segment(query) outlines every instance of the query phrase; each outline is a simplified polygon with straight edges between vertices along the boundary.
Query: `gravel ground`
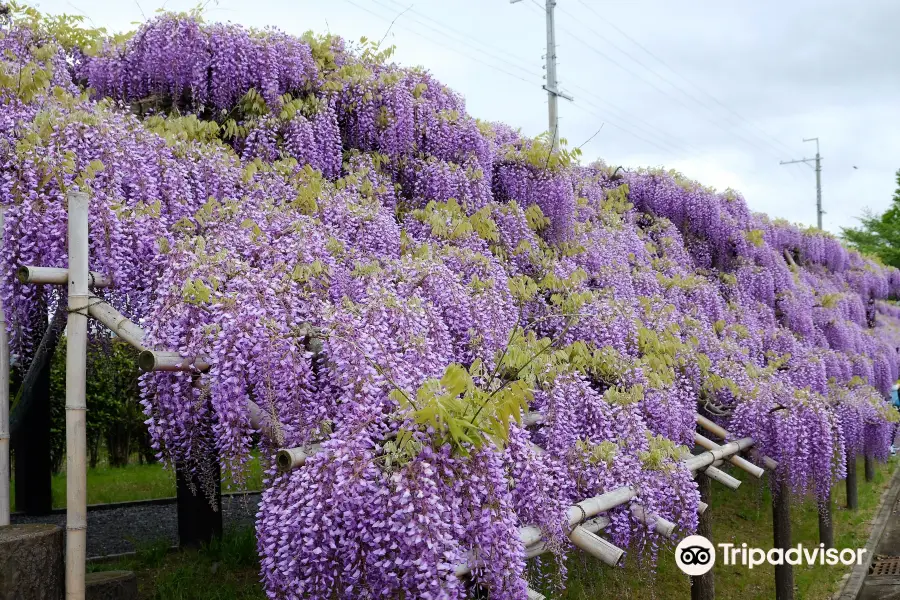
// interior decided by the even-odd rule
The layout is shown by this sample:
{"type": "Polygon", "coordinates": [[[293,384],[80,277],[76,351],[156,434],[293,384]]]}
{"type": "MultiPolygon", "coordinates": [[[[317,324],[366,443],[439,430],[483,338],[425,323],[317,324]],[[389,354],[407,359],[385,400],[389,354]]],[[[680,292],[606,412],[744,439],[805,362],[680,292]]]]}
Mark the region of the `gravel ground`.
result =
{"type": "MultiPolygon", "coordinates": [[[[178,544],[176,505],[174,501],[166,504],[148,504],[89,510],[87,533],[87,556],[91,558],[135,551],[135,546],[139,547],[163,539],[169,540],[173,546],[178,544]]],[[[223,521],[226,529],[253,525],[260,497],[259,493],[223,497],[223,521]]],[[[65,513],[38,517],[12,515],[12,523],[54,523],[65,529],[65,513]]]]}

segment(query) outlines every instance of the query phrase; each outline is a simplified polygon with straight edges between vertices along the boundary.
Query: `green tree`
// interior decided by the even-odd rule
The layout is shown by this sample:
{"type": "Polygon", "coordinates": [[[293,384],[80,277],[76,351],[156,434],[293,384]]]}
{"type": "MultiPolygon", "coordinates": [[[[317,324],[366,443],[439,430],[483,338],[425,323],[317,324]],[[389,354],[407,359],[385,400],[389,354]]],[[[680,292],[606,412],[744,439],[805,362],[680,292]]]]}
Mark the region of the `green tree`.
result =
{"type": "Polygon", "coordinates": [[[886,264],[900,268],[900,170],[896,172],[897,189],[893,196],[891,206],[883,213],[877,216],[867,209],[860,219],[861,225],[857,228],[842,228],[842,236],[849,244],[865,254],[877,257],[886,264]]]}
{"type": "MultiPolygon", "coordinates": [[[[110,466],[123,466],[128,464],[131,454],[137,451],[140,461],[155,462],[155,456],[149,444],[149,437],[140,403],[138,383],[139,372],[135,351],[120,339],[91,341],[87,355],[87,382],[86,391],[87,415],[87,443],[91,467],[96,467],[104,444],[110,466]]],[[[65,448],[65,370],[66,340],[63,336],[56,349],[51,368],[51,454],[55,470],[61,469],[65,448]]]]}

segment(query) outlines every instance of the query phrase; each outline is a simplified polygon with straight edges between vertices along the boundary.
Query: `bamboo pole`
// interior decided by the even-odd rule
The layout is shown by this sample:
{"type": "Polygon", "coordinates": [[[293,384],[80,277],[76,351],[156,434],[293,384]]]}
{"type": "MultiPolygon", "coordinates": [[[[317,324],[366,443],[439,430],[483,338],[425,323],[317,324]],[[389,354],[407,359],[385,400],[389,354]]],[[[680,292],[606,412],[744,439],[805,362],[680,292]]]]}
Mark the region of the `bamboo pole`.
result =
{"type": "MultiPolygon", "coordinates": [[[[709,419],[697,413],[695,416],[697,423],[704,429],[726,441],[731,435],[729,432],[709,419]]],[[[769,457],[765,456],[761,457],[761,461],[766,469],[770,471],[773,471],[777,469],[778,463],[769,457]]]]}
{"type": "Polygon", "coordinates": [[[67,529],[66,552],[66,600],[85,600],[86,519],[86,353],[88,310],[88,266],[89,256],[88,220],[89,198],[84,192],[69,192],[68,196],[68,243],[69,265],[66,376],[67,529]]]}
{"type": "Polygon", "coordinates": [[[530,427],[542,423],[544,419],[544,414],[537,412],[529,412],[523,417],[523,423],[526,427],[530,427]]]}
{"type": "Polygon", "coordinates": [[[198,371],[202,372],[208,370],[210,366],[208,362],[202,357],[184,357],[178,352],[171,352],[144,350],[139,355],[138,362],[141,369],[145,371],[198,371]]]}
{"type": "Polygon", "coordinates": [[[108,328],[120,338],[139,350],[145,350],[143,344],[143,340],[145,333],[140,327],[127,318],[106,302],[96,297],[90,297],[89,314],[108,328]]]}
{"type": "MultiPolygon", "coordinates": [[[[764,475],[765,470],[744,459],[739,456],[735,455],[728,458],[729,462],[742,469],[754,476],[760,478],[764,475]]],[[[695,443],[707,450],[719,449],[720,445],[700,434],[695,432],[694,437],[695,443]]]]}
{"type": "Polygon", "coordinates": [[[741,481],[714,466],[710,466],[703,471],[708,477],[718,482],[732,490],[736,490],[741,486],[741,481]]]}
{"type": "Polygon", "coordinates": [[[620,562],[625,551],[616,546],[579,525],[574,528],[569,535],[569,539],[580,549],[590,554],[610,566],[617,566],[620,562]]]}
{"type": "Polygon", "coordinates": [[[671,538],[675,535],[676,524],[658,515],[648,513],[642,505],[636,504],[631,505],[631,512],[639,522],[649,526],[652,525],[657,533],[667,538],[671,538]]]}
{"type": "Polygon", "coordinates": [[[279,471],[286,472],[304,465],[309,457],[317,453],[320,449],[319,444],[314,444],[308,447],[287,448],[279,451],[276,456],[276,463],[279,471]]]}
{"type": "Polygon", "coordinates": [[[829,549],[834,547],[834,535],[832,513],[832,502],[831,489],[828,489],[826,498],[817,500],[818,514],[819,538],[825,549],[829,549]]]}
{"type": "MultiPolygon", "coordinates": [[[[66,285],[68,282],[68,269],[64,268],[29,266],[20,266],[17,270],[16,274],[19,281],[24,284],[49,284],[66,285]]],[[[101,288],[111,287],[112,283],[111,279],[105,275],[93,272],[89,272],[88,279],[88,287],[101,288]]]]}
{"type": "Polygon", "coordinates": [[[869,482],[873,481],[874,477],[874,460],[873,456],[869,454],[864,454],[864,471],[865,481],[869,482]]]}
{"type": "MultiPolygon", "coordinates": [[[[9,451],[10,435],[9,412],[9,354],[7,325],[2,300],[0,300],[0,527],[10,525],[10,455],[9,451]]],[[[0,207],[0,242],[2,242],[3,232],[5,221],[5,207],[0,207]]]]}
{"type": "Polygon", "coordinates": [[[727,459],[730,456],[738,452],[745,450],[753,445],[753,439],[748,437],[732,442],[728,443],[715,449],[693,456],[682,463],[691,471],[696,471],[708,466],[719,460],[727,459]]]}

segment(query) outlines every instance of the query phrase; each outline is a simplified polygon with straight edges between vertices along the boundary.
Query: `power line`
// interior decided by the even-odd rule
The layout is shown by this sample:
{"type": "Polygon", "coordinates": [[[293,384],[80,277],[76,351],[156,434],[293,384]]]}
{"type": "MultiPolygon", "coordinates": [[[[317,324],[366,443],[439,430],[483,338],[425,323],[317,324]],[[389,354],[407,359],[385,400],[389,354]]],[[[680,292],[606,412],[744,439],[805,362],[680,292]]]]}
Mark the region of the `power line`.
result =
{"type": "Polygon", "coordinates": [[[592,13],[599,19],[614,29],[620,34],[631,42],[670,71],[695,88],[714,102],[721,107],[759,131],[764,137],[781,146],[782,150],[793,151],[773,136],[742,115],[723,103],[717,98],[691,80],[681,73],[677,71],[661,58],[643,45],[611,21],[605,18],[582,0],[578,0],[579,3],[592,13]]]}
{"type": "MultiPolygon", "coordinates": [[[[410,12],[415,13],[436,26],[451,33],[461,40],[467,43],[473,43],[489,50],[487,54],[491,55],[498,60],[502,61],[531,75],[541,75],[531,70],[534,67],[525,58],[512,53],[500,46],[483,42],[473,35],[452,27],[414,8],[410,12]],[[505,59],[497,55],[498,52],[507,55],[511,60],[505,59]]],[[[403,5],[398,0],[385,0],[396,6],[402,8],[403,5]]],[[[433,27],[420,22],[424,26],[436,31],[433,27]]],[[[379,0],[370,0],[372,1],[380,4],[379,0]]],[[[442,34],[448,37],[448,34],[442,34]]]]}
{"type": "Polygon", "coordinates": [[[664,147],[652,139],[637,133],[610,120],[603,116],[576,103],[572,105],[576,109],[603,120],[604,122],[634,138],[642,141],[654,147],[662,152],[666,155],[672,155],[677,157],[678,153],[664,147]]]}
{"type": "MultiPolygon", "coordinates": [[[[438,45],[472,60],[487,67],[529,84],[541,86],[541,84],[526,79],[501,67],[488,63],[481,59],[466,53],[452,46],[440,42],[411,28],[401,24],[398,26],[429,42],[438,45]]],[[[358,4],[352,0],[343,0],[353,6],[383,20],[391,21],[393,17],[386,17],[367,8],[358,4]]]]}
{"type": "MultiPolygon", "coordinates": [[[[687,110],[693,113],[695,111],[688,106],[679,98],[673,96],[637,72],[627,68],[611,57],[577,35],[571,31],[561,26],[560,28],[577,41],[620,69],[639,79],[660,93],[676,102],[687,110]]],[[[721,124],[714,120],[704,117],[711,123],[726,133],[734,136],[755,149],[769,153],[770,152],[736,132],[725,129],[721,124]]],[[[591,32],[600,37],[603,37],[591,28],[587,27],[591,32]]],[[[564,11],[567,14],[574,17],[570,12],[564,11]]],[[[532,0],[533,4],[537,5],[536,1],[532,0]]]]}
{"type": "Polygon", "coordinates": [[[581,92],[590,99],[586,100],[581,100],[601,111],[611,110],[620,116],[616,117],[622,120],[631,126],[642,130],[653,136],[662,136],[669,139],[661,141],[688,154],[699,154],[699,151],[694,147],[645,120],[605,100],[594,92],[582,86],[573,83],[570,87],[581,92]],[[604,108],[596,105],[591,100],[601,103],[608,108],[604,108]]]}
{"type": "MultiPolygon", "coordinates": [[[[440,28],[452,32],[447,33],[411,15],[407,18],[436,33],[445,37],[456,43],[474,43],[487,48],[495,48],[492,46],[481,42],[473,36],[456,31],[449,27],[433,19],[414,9],[406,9],[411,13],[415,13],[425,19],[434,23],[440,28]]],[[[495,60],[505,63],[511,67],[522,71],[529,75],[540,75],[528,67],[524,67],[503,57],[491,52],[483,52],[495,60]]],[[[370,1],[386,10],[390,11],[395,10],[384,4],[379,0],[370,0],[370,1]]],[[[402,5],[394,0],[387,0],[392,4],[403,7],[402,5]]],[[[526,64],[524,60],[516,59],[516,60],[526,64]]],[[[504,53],[510,55],[505,50],[504,53]]]]}
{"type": "MultiPolygon", "coordinates": [[[[349,4],[387,22],[398,21],[396,26],[430,42],[503,74],[528,84],[540,86],[536,81],[530,80],[461,50],[455,45],[461,43],[469,45],[469,41],[487,48],[497,48],[481,42],[471,35],[443,24],[419,11],[405,7],[395,0],[385,0],[407,11],[402,21],[398,20],[396,14],[386,16],[359,4],[353,0],[344,0],[349,4]],[[432,36],[424,33],[409,25],[408,21],[412,21],[425,28],[451,41],[454,45],[443,43],[432,36]],[[435,24],[452,33],[444,33],[410,14],[414,13],[435,24]]],[[[581,86],[574,85],[570,87],[582,90],[587,97],[585,102],[596,110],[604,110],[589,100],[594,99],[626,117],[617,117],[624,126],[594,112],[575,105],[579,110],[605,120],[613,127],[669,155],[677,157],[683,152],[692,155],[697,155],[698,151],[672,135],[623,109],[581,86]],[[644,126],[628,121],[628,116],[644,124],[644,126]],[[660,134],[675,141],[670,141],[660,138],[660,134]],[[636,133],[631,128],[636,129],[642,133],[636,133]]],[[[531,76],[536,76],[536,73],[511,61],[498,56],[493,51],[480,51],[482,55],[511,66],[531,76]]],[[[395,12],[379,0],[369,0],[385,11],[395,12]]],[[[502,51],[516,61],[525,64],[524,60],[506,51],[502,51]]],[[[537,7],[542,8],[535,1],[531,0],[537,7]]]]}
{"type": "MultiPolygon", "coordinates": [[[[675,137],[637,117],[629,113],[620,107],[600,97],[593,92],[580,86],[570,86],[577,88],[585,93],[587,97],[603,104],[615,111],[626,116],[617,118],[624,124],[647,132],[651,138],[664,134],[672,140],[676,140],[674,143],[661,140],[659,141],[676,150],[664,150],[668,153],[676,155],[682,151],[689,153],[698,154],[695,149],[687,149],[681,146],[675,137]],[[644,122],[648,127],[643,127],[630,122],[629,117],[644,122]]],[[[484,47],[493,49],[493,46],[481,42],[472,35],[442,24],[414,8],[407,11],[405,21],[411,20],[451,40],[466,43],[474,43],[484,47]],[[444,33],[411,16],[411,13],[415,13],[424,19],[437,24],[454,35],[458,39],[454,40],[450,34],[444,33]]],[[[500,60],[517,68],[530,75],[537,76],[534,72],[505,60],[490,51],[483,51],[482,53],[493,59],[500,60]]],[[[385,20],[391,19],[360,6],[351,0],[346,0],[351,4],[385,20]]],[[[630,135],[634,135],[630,130],[617,124],[610,122],[611,126],[626,132],[630,135]]],[[[420,37],[425,36],[405,23],[403,28],[414,33],[420,37]]],[[[394,10],[377,0],[369,0],[375,4],[386,10],[394,10]]],[[[395,5],[401,10],[406,10],[401,3],[394,0],[383,0],[395,5]]],[[[514,60],[524,63],[524,59],[519,58],[509,52],[503,51],[514,60]]],[[[659,144],[651,142],[639,134],[638,138],[659,148],[659,144]]],[[[604,110],[587,100],[584,101],[598,110],[604,110]]],[[[426,37],[428,41],[438,43],[431,37],[426,37]]],[[[539,84],[516,77],[528,83],[539,84]]],[[[494,69],[492,65],[479,61],[494,69]]],[[[461,53],[468,58],[469,54],[461,53]]],[[[507,72],[507,74],[513,76],[513,74],[507,72]]],[[[446,47],[443,43],[439,45],[446,47]]],[[[596,114],[585,111],[596,116],[596,114]]]]}

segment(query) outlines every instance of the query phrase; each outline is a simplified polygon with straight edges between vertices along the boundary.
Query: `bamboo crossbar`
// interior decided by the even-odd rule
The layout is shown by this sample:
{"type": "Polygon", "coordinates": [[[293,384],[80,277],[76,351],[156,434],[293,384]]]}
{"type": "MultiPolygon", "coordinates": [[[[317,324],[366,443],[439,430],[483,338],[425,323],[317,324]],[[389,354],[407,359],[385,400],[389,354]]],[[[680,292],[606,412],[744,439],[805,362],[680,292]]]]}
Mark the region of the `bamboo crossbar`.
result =
{"type": "Polygon", "coordinates": [[[624,554],[624,550],[616,546],[610,542],[589,531],[585,528],[579,525],[574,528],[569,534],[569,538],[575,546],[593,556],[609,566],[618,566],[624,554]]]}
{"type": "MultiPolygon", "coordinates": [[[[186,358],[175,352],[159,352],[146,349],[144,343],[145,331],[140,327],[102,299],[91,297],[88,306],[88,313],[129,344],[141,351],[138,359],[139,365],[144,371],[189,371],[195,369],[205,371],[209,369],[209,363],[203,358],[186,358]]],[[[253,402],[248,400],[248,406],[251,426],[258,430],[269,428],[269,417],[253,402]]],[[[25,283],[43,283],[27,276],[24,281],[21,273],[42,273],[46,271],[63,271],[62,281],[47,281],[47,283],[66,283],[68,275],[67,269],[52,269],[41,267],[19,267],[19,279],[25,283]]],[[[102,283],[99,275],[91,272],[91,277],[102,283]]]]}
{"type": "Polygon", "coordinates": [[[676,524],[652,513],[648,513],[642,505],[638,504],[632,504],[631,509],[632,513],[638,521],[648,526],[652,525],[657,533],[667,538],[672,538],[676,530],[676,524]]]}
{"type": "Polygon", "coordinates": [[[127,343],[139,350],[145,350],[143,343],[143,339],[145,335],[143,329],[134,323],[106,302],[95,297],[92,297],[88,309],[90,315],[100,322],[127,343]]]}
{"type": "Polygon", "coordinates": [[[288,448],[280,450],[276,455],[276,465],[281,472],[286,472],[304,465],[309,457],[317,453],[321,449],[317,443],[304,448],[288,448]]]}
{"type": "MultiPolygon", "coordinates": [[[[68,282],[69,270],[64,268],[29,266],[20,266],[17,270],[16,275],[18,280],[24,284],[47,284],[66,285],[68,282]]],[[[104,288],[112,286],[112,280],[105,275],[94,272],[89,272],[88,277],[88,286],[96,288],[104,288]]]]}
{"type": "MultiPolygon", "coordinates": [[[[734,465],[742,469],[757,478],[761,478],[764,474],[765,470],[737,455],[732,455],[728,460],[734,465]]],[[[720,445],[696,432],[694,434],[694,440],[697,445],[702,447],[707,450],[719,449],[720,445]]]]}
{"type": "Polygon", "coordinates": [[[718,460],[723,460],[736,453],[747,449],[752,446],[754,442],[752,438],[747,437],[736,441],[730,442],[717,448],[691,457],[682,464],[691,471],[697,471],[712,464],[718,460]]]}
{"type": "MultiPolygon", "coordinates": [[[[699,414],[695,415],[696,421],[702,428],[726,441],[731,435],[728,431],[723,428],[709,419],[699,414]]],[[[766,469],[770,471],[776,470],[778,466],[777,462],[769,457],[763,455],[760,459],[766,469]]]]}
{"type": "Polygon", "coordinates": [[[712,465],[703,470],[704,474],[732,490],[737,490],[741,484],[741,481],[712,465]]]}
{"type": "Polygon", "coordinates": [[[183,357],[180,352],[144,350],[139,354],[138,361],[139,367],[144,371],[185,372],[196,371],[203,372],[208,370],[210,366],[208,362],[202,357],[183,357]]]}
{"type": "MultiPolygon", "coordinates": [[[[611,491],[582,501],[570,507],[566,514],[568,523],[573,531],[585,522],[600,514],[624,504],[636,497],[636,491],[631,486],[624,486],[611,491]]],[[[689,470],[696,471],[705,468],[707,472],[712,469],[711,477],[734,489],[733,481],[740,485],[740,481],[712,466],[717,461],[724,459],[751,446],[753,442],[751,438],[742,439],[692,457],[683,463],[689,470]]],[[[303,466],[310,455],[318,451],[320,447],[312,446],[308,448],[292,448],[282,449],[277,456],[277,465],[284,471],[303,466]]],[[[670,538],[674,534],[675,524],[656,515],[643,515],[643,508],[639,507],[639,520],[646,523],[652,520],[655,528],[660,534],[670,538]]],[[[520,541],[527,548],[541,543],[543,532],[538,526],[530,525],[519,528],[520,541]]],[[[607,558],[613,556],[607,552],[599,550],[599,546],[589,538],[581,536],[583,543],[591,548],[590,552],[603,552],[607,558]]],[[[701,514],[709,507],[702,502],[697,511],[701,514]]],[[[468,567],[457,567],[459,571],[468,567]]]]}

